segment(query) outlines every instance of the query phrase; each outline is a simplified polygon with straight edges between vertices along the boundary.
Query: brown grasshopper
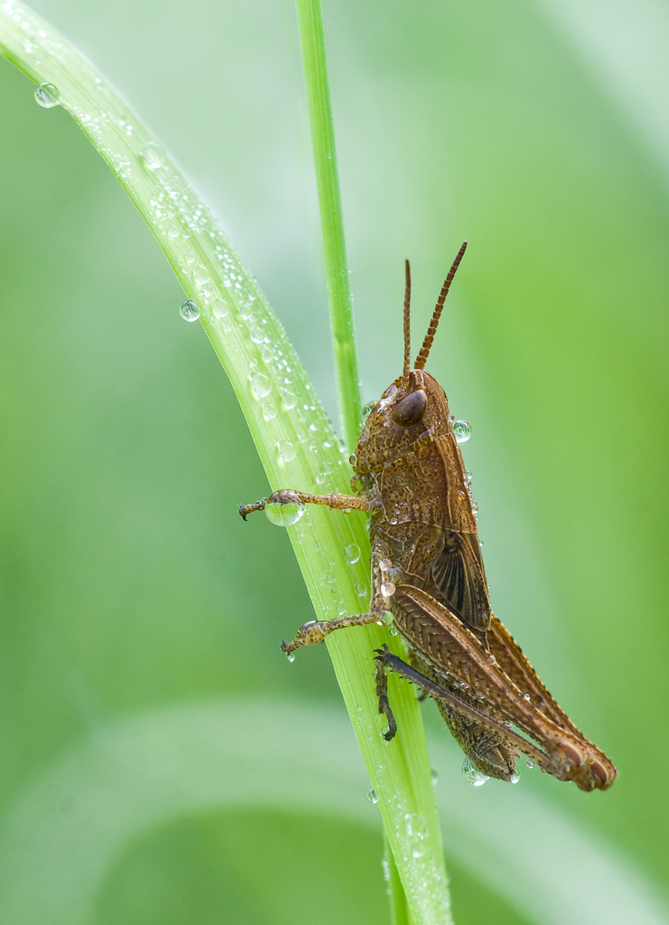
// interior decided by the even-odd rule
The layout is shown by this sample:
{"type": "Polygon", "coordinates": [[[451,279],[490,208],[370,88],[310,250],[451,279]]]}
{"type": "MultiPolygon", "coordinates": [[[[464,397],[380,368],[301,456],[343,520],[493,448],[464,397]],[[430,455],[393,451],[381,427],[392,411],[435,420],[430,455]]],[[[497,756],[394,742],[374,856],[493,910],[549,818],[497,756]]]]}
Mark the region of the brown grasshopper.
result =
{"type": "Polygon", "coordinates": [[[424,370],[448,290],[466,248],[464,242],[443,284],[431,321],[413,370],[410,363],[410,268],[407,260],[404,312],[404,361],[402,375],[389,386],[367,417],[351,462],[356,473],[351,482],[353,492],[359,483],[359,494],[314,495],[292,490],[277,491],[267,500],[240,507],[242,518],[270,503],[321,504],[340,511],[360,510],[370,514],[372,600],[367,613],[308,623],[299,630],[294,641],[280,646],[285,653],[318,642],[336,629],[387,621],[389,610],[395,627],[409,649],[411,665],[392,653],[386,645],[376,653],[379,708],[388,718],[387,740],[395,736],[396,724],[388,701],[386,671],[394,671],[433,697],[450,730],[469,759],[483,775],[509,781],[515,776],[518,751],[560,780],[574,781],[581,790],[607,789],[618,775],[614,764],[580,732],[556,703],[507,629],[492,612],[469,484],[445,393],[435,378],[424,370]]]}

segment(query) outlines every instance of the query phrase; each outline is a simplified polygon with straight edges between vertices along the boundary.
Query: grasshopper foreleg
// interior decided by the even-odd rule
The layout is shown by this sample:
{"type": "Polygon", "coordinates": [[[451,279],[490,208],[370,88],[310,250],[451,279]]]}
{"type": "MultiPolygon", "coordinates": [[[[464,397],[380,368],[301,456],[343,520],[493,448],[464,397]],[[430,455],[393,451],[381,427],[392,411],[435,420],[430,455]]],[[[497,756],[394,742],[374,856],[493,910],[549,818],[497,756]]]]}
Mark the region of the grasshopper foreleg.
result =
{"type": "Polygon", "coordinates": [[[282,651],[288,654],[305,645],[312,645],[321,641],[333,631],[354,626],[368,625],[375,622],[387,622],[389,597],[384,593],[385,588],[383,578],[387,576],[387,571],[391,561],[387,557],[387,550],[384,544],[375,544],[372,552],[371,563],[372,586],[369,612],[361,614],[348,615],[325,621],[312,621],[302,626],[291,643],[283,641],[281,645],[282,651]]]}
{"type": "Polygon", "coordinates": [[[370,513],[381,505],[377,499],[369,499],[363,496],[334,493],[323,495],[316,495],[294,490],[281,490],[273,493],[270,497],[248,505],[240,505],[239,512],[243,519],[246,520],[247,515],[254,512],[264,510],[267,504],[315,504],[328,506],[332,509],[345,511],[358,510],[370,513]]]}

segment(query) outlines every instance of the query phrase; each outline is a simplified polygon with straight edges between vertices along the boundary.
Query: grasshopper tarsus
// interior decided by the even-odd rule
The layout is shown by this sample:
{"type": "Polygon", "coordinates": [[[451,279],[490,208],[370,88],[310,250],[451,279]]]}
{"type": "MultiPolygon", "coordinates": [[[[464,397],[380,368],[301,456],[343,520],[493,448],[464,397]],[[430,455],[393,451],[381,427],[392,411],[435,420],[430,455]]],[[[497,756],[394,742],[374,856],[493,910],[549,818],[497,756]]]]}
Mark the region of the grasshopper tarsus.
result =
{"type": "Polygon", "coordinates": [[[255,503],[246,505],[240,504],[239,509],[239,514],[246,523],[248,513],[249,514],[258,511],[264,510],[267,502],[267,498],[264,498],[255,503]]]}

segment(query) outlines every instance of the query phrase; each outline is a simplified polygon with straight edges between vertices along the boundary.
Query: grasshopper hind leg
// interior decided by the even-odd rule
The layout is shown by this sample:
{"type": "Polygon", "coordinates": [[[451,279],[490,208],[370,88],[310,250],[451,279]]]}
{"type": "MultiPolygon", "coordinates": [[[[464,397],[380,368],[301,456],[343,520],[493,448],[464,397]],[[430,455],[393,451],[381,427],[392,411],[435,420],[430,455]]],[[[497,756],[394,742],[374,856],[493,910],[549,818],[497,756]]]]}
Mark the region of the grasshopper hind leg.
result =
{"type": "Polygon", "coordinates": [[[452,734],[466,755],[481,772],[487,776],[510,782],[516,773],[517,745],[509,740],[511,734],[505,734],[502,720],[493,720],[486,725],[478,721],[480,714],[477,709],[452,691],[444,687],[432,677],[429,667],[413,654],[414,667],[393,654],[385,644],[382,649],[376,650],[377,682],[376,688],[379,699],[379,711],[387,716],[390,728],[383,736],[388,740],[394,737],[397,727],[388,701],[386,671],[393,671],[416,685],[426,694],[434,699],[452,734]]]}

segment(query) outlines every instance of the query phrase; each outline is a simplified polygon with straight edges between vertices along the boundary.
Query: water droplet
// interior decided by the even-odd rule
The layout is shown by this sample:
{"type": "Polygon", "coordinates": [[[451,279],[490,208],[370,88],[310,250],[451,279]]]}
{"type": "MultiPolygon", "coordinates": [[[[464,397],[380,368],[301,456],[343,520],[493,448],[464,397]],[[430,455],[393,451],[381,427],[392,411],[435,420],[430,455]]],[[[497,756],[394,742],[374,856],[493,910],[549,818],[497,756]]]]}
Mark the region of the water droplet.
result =
{"type": "Polygon", "coordinates": [[[432,767],[431,772],[431,780],[434,787],[438,781],[439,776],[438,772],[434,769],[432,767]]]}
{"type": "Polygon", "coordinates": [[[150,142],[142,148],[140,153],[147,167],[152,170],[163,167],[165,159],[165,152],[161,145],[156,142],[150,142]]]}
{"type": "Polygon", "coordinates": [[[362,409],[361,414],[361,422],[364,422],[369,415],[373,408],[375,407],[376,403],[374,400],[365,404],[362,409]]]}
{"type": "Polygon", "coordinates": [[[469,758],[465,758],[462,765],[462,773],[465,780],[474,786],[482,786],[489,778],[488,776],[479,771],[469,758]]]}
{"type": "Polygon", "coordinates": [[[212,307],[214,315],[219,318],[222,318],[229,314],[230,308],[229,303],[225,300],[221,298],[215,300],[212,307]]]}
{"type": "Polygon", "coordinates": [[[373,788],[368,791],[367,798],[370,803],[374,804],[378,803],[379,798],[375,790],[373,788]]]}
{"type": "Polygon", "coordinates": [[[281,392],[282,400],[285,408],[288,410],[295,408],[297,401],[297,397],[291,390],[287,389],[282,389],[281,392]]]}
{"type": "Polygon", "coordinates": [[[520,781],[521,775],[521,774],[519,770],[515,770],[511,776],[510,781],[510,783],[515,784],[516,784],[520,781]]]}
{"type": "Polygon", "coordinates": [[[180,232],[179,226],[175,224],[171,224],[167,230],[168,235],[172,238],[176,238],[179,236],[180,232]]]}
{"type": "Polygon", "coordinates": [[[289,652],[291,653],[287,653],[287,660],[291,663],[295,661],[295,653],[293,652],[289,652]]]}
{"type": "Polygon", "coordinates": [[[57,107],[60,103],[60,92],[56,86],[50,83],[42,83],[34,90],[34,96],[37,103],[42,107],[47,109],[57,107]]]}
{"type": "Polygon", "coordinates": [[[364,597],[368,594],[368,590],[366,585],[361,582],[357,582],[354,587],[357,597],[364,597]]]}
{"type": "Polygon", "coordinates": [[[273,402],[269,401],[264,401],[261,406],[262,415],[265,421],[269,421],[275,418],[277,413],[277,409],[273,402]]]}
{"type": "Polygon", "coordinates": [[[535,766],[535,761],[531,758],[528,757],[526,760],[526,765],[529,769],[533,769],[535,766]]]}
{"type": "Polygon", "coordinates": [[[277,444],[279,459],[283,462],[289,462],[295,459],[296,455],[296,450],[294,445],[289,441],[284,441],[277,444]]]}
{"type": "Polygon", "coordinates": [[[526,693],[522,695],[524,699],[529,702],[531,698],[529,693],[526,693]]]}
{"type": "Polygon", "coordinates": [[[412,853],[414,859],[418,859],[424,856],[426,852],[426,848],[422,847],[414,847],[412,853]]]}
{"type": "Polygon", "coordinates": [[[406,833],[410,838],[417,834],[419,827],[419,816],[415,813],[407,813],[404,817],[406,833]]]}
{"type": "Polygon", "coordinates": [[[467,421],[457,420],[453,424],[453,430],[457,443],[461,444],[469,440],[471,436],[471,427],[467,421]]]}
{"type": "Polygon", "coordinates": [[[198,286],[202,286],[207,283],[210,279],[210,273],[208,269],[203,265],[198,265],[194,271],[194,280],[198,286]]]}
{"type": "Polygon", "coordinates": [[[265,397],[270,393],[272,386],[270,378],[264,373],[258,371],[251,374],[250,381],[251,389],[256,399],[261,399],[265,397]]]}
{"type": "Polygon", "coordinates": [[[302,516],[305,510],[305,505],[291,503],[287,504],[276,503],[266,504],[265,513],[269,521],[276,525],[286,527],[295,524],[302,516]]]}
{"type": "Polygon", "coordinates": [[[388,861],[386,858],[382,858],[383,879],[387,882],[391,881],[390,880],[390,866],[388,861]]]}
{"type": "Polygon", "coordinates": [[[393,622],[393,614],[387,610],[377,611],[377,624],[381,626],[390,626],[393,622]]]}
{"type": "Polygon", "coordinates": [[[352,467],[355,467],[356,463],[356,456],[355,454],[351,454],[349,458],[349,462],[352,467]]]}
{"type": "Polygon", "coordinates": [[[181,306],[180,311],[182,318],[190,323],[198,320],[200,316],[200,312],[197,303],[192,300],[185,300],[181,306]]]}
{"type": "Polygon", "coordinates": [[[344,550],[345,557],[348,564],[352,565],[358,562],[360,558],[360,548],[355,544],[350,544],[345,547],[344,550]]]}
{"type": "Polygon", "coordinates": [[[394,583],[389,581],[381,582],[380,591],[381,595],[385,598],[389,598],[395,593],[396,587],[394,583]]]}

